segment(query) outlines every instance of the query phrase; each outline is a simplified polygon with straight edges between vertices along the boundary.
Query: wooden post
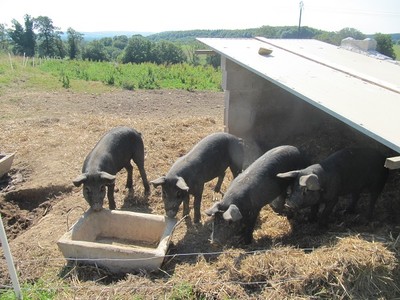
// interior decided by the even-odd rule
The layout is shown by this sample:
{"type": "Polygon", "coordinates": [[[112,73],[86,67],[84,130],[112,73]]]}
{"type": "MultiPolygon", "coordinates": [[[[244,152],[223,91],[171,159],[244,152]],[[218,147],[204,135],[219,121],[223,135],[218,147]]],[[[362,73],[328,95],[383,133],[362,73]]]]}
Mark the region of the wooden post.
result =
{"type": "Polygon", "coordinates": [[[0,214],[0,237],[1,243],[7,263],[8,268],[11,279],[15,294],[17,298],[18,299],[22,299],[22,295],[18,279],[10,250],[7,238],[5,232],[4,227],[1,216],[0,214]]]}
{"type": "Polygon", "coordinates": [[[385,167],[392,170],[395,169],[399,169],[400,167],[400,156],[396,156],[398,157],[391,157],[386,159],[385,163],[385,167]]]}
{"type": "Polygon", "coordinates": [[[12,54],[8,53],[9,57],[10,65],[12,70],[14,70],[12,62],[11,55],[12,54]]]}

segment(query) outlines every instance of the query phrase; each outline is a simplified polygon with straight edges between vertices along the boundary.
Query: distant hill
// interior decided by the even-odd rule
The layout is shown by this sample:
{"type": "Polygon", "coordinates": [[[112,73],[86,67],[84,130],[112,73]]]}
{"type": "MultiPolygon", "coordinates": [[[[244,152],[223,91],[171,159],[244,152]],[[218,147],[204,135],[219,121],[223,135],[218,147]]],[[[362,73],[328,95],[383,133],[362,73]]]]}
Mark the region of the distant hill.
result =
{"type": "MultiPolygon", "coordinates": [[[[389,34],[391,37],[393,42],[394,40],[395,44],[397,41],[400,41],[400,33],[394,33],[393,34],[389,34]]],[[[374,36],[374,34],[367,34],[369,35],[365,35],[369,38],[373,38],[374,36]]]]}
{"type": "MultiPolygon", "coordinates": [[[[107,37],[111,37],[125,35],[129,38],[130,37],[134,35],[141,35],[146,37],[147,36],[154,34],[154,32],[145,32],[125,31],[103,31],[101,32],[79,32],[85,36],[83,36],[85,41],[99,40],[99,39],[107,37]]],[[[63,40],[67,38],[67,34],[65,32],[62,36],[63,40]]]]}
{"type": "MultiPolygon", "coordinates": [[[[198,30],[176,31],[168,31],[149,35],[147,38],[154,41],[167,40],[174,42],[189,42],[194,40],[199,37],[206,38],[250,38],[256,36],[262,36],[272,38],[295,38],[299,37],[298,26],[280,26],[276,27],[268,26],[263,26],[258,28],[241,29],[231,30],[198,30]]],[[[300,38],[312,38],[316,35],[322,33],[323,31],[305,26],[301,28],[300,34],[300,38]]]]}
{"type": "Polygon", "coordinates": [[[395,33],[397,34],[391,34],[393,42],[394,41],[400,41],[400,33],[395,33]]]}
{"type": "MultiPolygon", "coordinates": [[[[262,36],[270,38],[298,38],[298,26],[263,26],[258,28],[254,28],[230,30],[223,29],[217,30],[203,30],[167,31],[158,33],[150,32],[122,31],[83,32],[85,41],[98,40],[102,38],[124,35],[129,38],[134,35],[141,35],[148,38],[149,40],[156,41],[165,40],[173,42],[187,42],[194,41],[195,39],[200,37],[205,38],[215,37],[216,38],[250,38],[256,36],[262,36]]],[[[300,38],[313,38],[318,35],[324,33],[324,31],[318,29],[307,27],[301,27],[300,38]]],[[[395,43],[400,40],[400,33],[390,34],[395,43]]],[[[62,38],[66,39],[67,36],[65,32],[62,38]]],[[[373,37],[373,35],[365,35],[368,37],[373,37]]]]}

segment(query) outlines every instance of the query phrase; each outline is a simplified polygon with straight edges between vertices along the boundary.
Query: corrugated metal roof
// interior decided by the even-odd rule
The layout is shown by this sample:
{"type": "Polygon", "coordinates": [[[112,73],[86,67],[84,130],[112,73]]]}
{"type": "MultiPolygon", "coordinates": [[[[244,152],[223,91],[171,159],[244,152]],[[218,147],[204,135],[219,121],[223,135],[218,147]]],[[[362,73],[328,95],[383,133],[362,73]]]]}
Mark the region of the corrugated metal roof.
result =
{"type": "Polygon", "coordinates": [[[311,104],[335,117],[392,149],[400,153],[400,66],[394,63],[355,53],[345,49],[315,40],[291,40],[258,38],[250,39],[228,39],[198,38],[199,41],[209,46],[215,51],[249,70],[270,81],[311,104]],[[270,55],[259,55],[258,51],[262,47],[274,50],[270,55]]]}

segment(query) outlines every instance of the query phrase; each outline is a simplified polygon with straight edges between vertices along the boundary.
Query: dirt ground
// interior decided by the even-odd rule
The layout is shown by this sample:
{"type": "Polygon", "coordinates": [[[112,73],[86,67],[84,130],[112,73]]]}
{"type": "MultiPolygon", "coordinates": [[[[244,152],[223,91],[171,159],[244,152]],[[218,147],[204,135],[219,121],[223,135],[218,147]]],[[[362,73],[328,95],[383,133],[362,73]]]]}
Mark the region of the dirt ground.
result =
{"type": "MultiPolygon", "coordinates": [[[[45,93],[41,92],[19,92],[11,91],[0,97],[2,134],[0,138],[1,152],[16,152],[14,162],[8,176],[1,180],[0,208],[13,254],[16,259],[18,267],[25,270],[21,276],[22,281],[41,277],[49,267],[45,265],[36,266],[37,261],[30,265],[33,257],[46,260],[53,259],[57,260],[52,267],[59,268],[65,263],[56,245],[57,239],[89,208],[83,198],[81,188],[75,188],[71,182],[81,171],[84,158],[102,135],[112,127],[123,125],[131,126],[141,132],[144,140],[146,155],[145,167],[149,181],[166,173],[176,158],[184,154],[203,137],[213,132],[223,130],[223,92],[203,92],[169,91],[122,91],[100,94],[77,94],[67,91],[45,93]]],[[[124,169],[117,176],[116,207],[128,210],[160,214],[164,214],[160,190],[153,189],[148,201],[144,198],[140,175],[135,167],[134,172],[135,197],[130,199],[124,187],[126,176],[124,169]]],[[[4,268],[0,281],[4,284],[10,281],[4,268]]],[[[213,183],[209,183],[209,190],[213,188],[213,183]]]]}
{"type": "MultiPolygon", "coordinates": [[[[148,91],[116,91],[102,94],[76,93],[70,91],[42,92],[6,91],[0,96],[1,118],[0,152],[16,152],[14,163],[8,177],[3,178],[0,183],[0,210],[21,282],[36,282],[39,278],[55,283],[61,278],[75,288],[76,297],[82,299],[88,295],[85,291],[93,289],[92,294],[102,298],[110,298],[117,293],[109,291],[123,282],[131,285],[131,291],[137,287],[139,293],[143,294],[138,286],[150,284],[141,277],[112,276],[104,271],[95,268],[90,271],[79,269],[66,269],[66,262],[58,248],[56,242],[88,207],[82,196],[82,190],[73,186],[71,181],[80,173],[84,158],[102,135],[112,127],[123,125],[131,126],[141,132],[144,140],[146,155],[145,167],[150,181],[166,173],[174,161],[189,150],[202,138],[211,133],[223,130],[224,97],[222,92],[193,92],[164,90],[148,91]]],[[[366,225],[359,221],[362,216],[357,216],[350,221],[340,215],[328,233],[321,234],[315,226],[306,224],[298,231],[294,230],[286,217],[275,214],[268,208],[262,213],[260,225],[255,232],[255,241],[246,250],[266,249],[274,245],[287,245],[310,249],[328,244],[339,235],[356,234],[371,240],[381,237],[386,241],[391,236],[396,239],[400,231],[399,216],[398,192],[393,186],[400,180],[397,173],[390,183],[384,198],[378,205],[376,223],[366,225]]],[[[160,214],[164,214],[160,190],[152,187],[151,195],[146,200],[138,171],[134,167],[134,198],[130,197],[124,187],[126,175],[122,170],[117,177],[116,203],[118,209],[160,214]]],[[[203,225],[194,226],[183,222],[177,228],[172,240],[170,253],[206,253],[222,249],[212,249],[208,243],[210,229],[203,214],[203,225]]],[[[168,282],[167,278],[187,264],[196,264],[199,256],[177,257],[165,262],[162,273],[152,277],[151,284],[156,285],[158,281],[168,282]]],[[[206,184],[202,204],[203,211],[221,196],[212,192],[215,180],[206,184]]],[[[0,285],[11,285],[4,259],[0,271],[0,285]]],[[[222,189],[226,190],[232,175],[228,172],[222,189]]],[[[68,298],[71,294],[63,294],[60,287],[59,298],[68,298]]]]}

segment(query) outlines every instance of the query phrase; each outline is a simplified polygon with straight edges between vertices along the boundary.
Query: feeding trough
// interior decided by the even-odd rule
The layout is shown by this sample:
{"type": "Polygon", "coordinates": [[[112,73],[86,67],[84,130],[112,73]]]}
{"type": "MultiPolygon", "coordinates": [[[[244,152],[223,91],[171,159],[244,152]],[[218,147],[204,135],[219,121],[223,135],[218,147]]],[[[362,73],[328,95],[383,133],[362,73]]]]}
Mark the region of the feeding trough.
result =
{"type": "Polygon", "coordinates": [[[15,155],[15,153],[0,153],[0,178],[7,174],[11,168],[12,163],[15,155]]]}
{"type": "Polygon", "coordinates": [[[107,268],[110,272],[117,273],[121,272],[126,273],[142,270],[153,271],[161,267],[171,239],[177,220],[166,216],[104,209],[96,213],[90,209],[73,225],[73,227],[60,238],[57,244],[66,259],[71,260],[78,260],[85,263],[94,264],[107,268]]]}

